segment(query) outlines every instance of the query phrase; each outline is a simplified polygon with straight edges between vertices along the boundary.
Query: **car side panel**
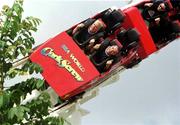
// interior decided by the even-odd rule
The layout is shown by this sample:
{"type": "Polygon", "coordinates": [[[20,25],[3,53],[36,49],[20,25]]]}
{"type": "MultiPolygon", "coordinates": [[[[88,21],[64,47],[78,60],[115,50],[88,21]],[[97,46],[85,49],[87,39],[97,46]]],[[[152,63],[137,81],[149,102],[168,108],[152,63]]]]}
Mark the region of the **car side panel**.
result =
{"type": "Polygon", "coordinates": [[[129,27],[136,28],[139,33],[140,33],[140,46],[141,46],[138,51],[139,54],[142,59],[146,58],[147,56],[151,54],[157,50],[153,40],[144,21],[139,10],[135,7],[132,7],[125,9],[124,12],[126,16],[125,20],[123,24],[123,27],[129,27]]]}
{"type": "Polygon", "coordinates": [[[68,94],[75,90],[79,94],[78,89],[82,86],[83,86],[87,84],[92,80],[99,76],[100,75],[99,73],[94,66],[83,52],[76,44],[70,36],[65,32],[64,32],[51,39],[35,50],[35,51],[30,57],[30,59],[34,62],[38,64],[43,67],[43,72],[42,74],[45,79],[48,83],[56,92],[59,96],[63,98],[71,95],[68,94]]]}

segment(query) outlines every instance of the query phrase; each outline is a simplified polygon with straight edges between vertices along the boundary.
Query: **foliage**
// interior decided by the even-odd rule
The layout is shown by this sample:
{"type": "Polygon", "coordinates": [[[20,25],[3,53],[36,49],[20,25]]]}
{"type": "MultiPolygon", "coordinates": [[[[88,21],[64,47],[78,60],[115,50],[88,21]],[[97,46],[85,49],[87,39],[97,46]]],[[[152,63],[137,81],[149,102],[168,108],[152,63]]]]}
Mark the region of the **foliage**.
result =
{"type": "Polygon", "coordinates": [[[26,74],[39,73],[43,71],[38,65],[31,62],[32,61],[27,61],[24,65],[16,67],[13,65],[18,59],[29,55],[32,51],[32,47],[35,42],[34,37],[33,39],[32,33],[37,31],[37,26],[40,24],[41,20],[37,18],[33,17],[27,17],[23,19],[22,17],[23,9],[22,4],[23,6],[23,0],[16,0],[11,8],[5,5],[2,10],[0,14],[0,125],[11,125],[15,124],[24,125],[62,125],[65,121],[61,118],[57,117],[48,117],[49,114],[48,109],[51,106],[50,97],[47,93],[43,92],[35,99],[25,104],[22,104],[22,100],[26,99],[27,94],[31,94],[32,90],[38,89],[36,90],[42,91],[46,89],[44,82],[44,80],[36,78],[31,78],[16,84],[7,89],[4,88],[4,84],[5,80],[10,79],[26,74]]]}

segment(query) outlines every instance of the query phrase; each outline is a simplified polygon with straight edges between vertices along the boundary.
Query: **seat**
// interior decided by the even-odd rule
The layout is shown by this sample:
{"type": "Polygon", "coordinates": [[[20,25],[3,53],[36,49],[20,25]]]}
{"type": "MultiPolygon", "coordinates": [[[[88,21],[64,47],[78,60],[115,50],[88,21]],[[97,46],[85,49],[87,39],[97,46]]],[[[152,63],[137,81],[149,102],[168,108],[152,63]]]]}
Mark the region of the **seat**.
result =
{"type": "Polygon", "coordinates": [[[180,34],[179,35],[180,31],[180,25],[179,21],[173,21],[170,23],[169,32],[168,40],[173,40],[179,36],[180,34]]]}
{"type": "Polygon", "coordinates": [[[180,1],[178,0],[167,0],[168,2],[171,6],[171,8],[180,9],[180,1]]]}
{"type": "Polygon", "coordinates": [[[107,31],[106,29],[107,33],[113,33],[116,29],[120,27],[122,22],[123,22],[125,17],[124,13],[120,10],[114,10],[108,9],[104,14],[103,16],[102,14],[102,19],[105,23],[107,26],[107,31]]]}
{"type": "Polygon", "coordinates": [[[117,39],[120,41],[123,46],[123,50],[124,52],[128,52],[131,48],[133,48],[137,47],[139,41],[140,33],[134,28],[126,30],[125,29],[121,30],[117,35],[117,39]]]}
{"type": "Polygon", "coordinates": [[[171,26],[172,32],[176,33],[180,33],[180,23],[177,21],[173,21],[171,24],[171,26]]]}
{"type": "MultiPolygon", "coordinates": [[[[110,59],[108,58],[106,59],[101,62],[96,61],[99,60],[96,58],[98,58],[97,54],[99,54],[99,51],[95,51],[94,53],[90,55],[90,59],[91,61],[100,73],[107,71],[109,69],[105,70],[104,69],[104,68],[106,64],[106,62],[110,59]]],[[[121,50],[123,46],[121,44],[117,39],[115,39],[109,42],[111,43],[108,45],[117,45],[119,49],[119,53],[115,56],[116,60],[116,62],[120,60],[121,56],[120,50],[121,50]]],[[[104,39],[107,40],[109,41],[109,39],[104,39]]],[[[102,51],[105,51],[106,47],[105,49],[102,51]]],[[[114,61],[113,63],[115,63],[114,61]]]]}
{"type": "Polygon", "coordinates": [[[98,39],[102,37],[104,37],[105,33],[104,31],[98,33],[94,35],[88,39],[84,41],[85,40],[80,39],[82,38],[82,36],[78,34],[82,31],[81,30],[79,31],[73,35],[73,38],[78,45],[79,46],[82,48],[83,48],[88,44],[91,39],[98,39]]]}

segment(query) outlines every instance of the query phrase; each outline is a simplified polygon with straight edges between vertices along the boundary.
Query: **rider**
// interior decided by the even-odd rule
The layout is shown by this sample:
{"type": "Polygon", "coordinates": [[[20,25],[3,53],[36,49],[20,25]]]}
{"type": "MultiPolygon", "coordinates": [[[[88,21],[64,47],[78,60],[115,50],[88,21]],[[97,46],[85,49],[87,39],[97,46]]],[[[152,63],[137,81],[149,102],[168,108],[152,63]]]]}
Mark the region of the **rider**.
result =
{"type": "Polygon", "coordinates": [[[80,43],[83,43],[87,41],[88,39],[88,42],[91,42],[91,45],[94,41],[95,43],[95,38],[94,37],[99,33],[103,32],[106,27],[105,23],[100,19],[94,19],[90,18],[88,19],[84,22],[79,24],[73,29],[72,34],[76,40],[80,43]],[[93,38],[94,40],[92,40],[93,38]]]}
{"type": "Polygon", "coordinates": [[[142,13],[142,17],[143,16],[145,20],[149,21],[150,23],[155,22],[157,25],[160,21],[161,17],[166,17],[168,13],[169,9],[168,3],[166,2],[164,1],[166,0],[154,0],[148,3],[145,3],[144,5],[144,9],[142,13]]]}
{"type": "Polygon", "coordinates": [[[99,64],[103,62],[105,62],[99,67],[97,67],[100,72],[103,72],[108,70],[112,64],[116,62],[118,58],[117,59],[117,55],[118,55],[120,51],[118,46],[116,45],[111,45],[109,39],[105,39],[101,44],[96,44],[93,48],[96,53],[95,56],[96,63],[99,64]]]}

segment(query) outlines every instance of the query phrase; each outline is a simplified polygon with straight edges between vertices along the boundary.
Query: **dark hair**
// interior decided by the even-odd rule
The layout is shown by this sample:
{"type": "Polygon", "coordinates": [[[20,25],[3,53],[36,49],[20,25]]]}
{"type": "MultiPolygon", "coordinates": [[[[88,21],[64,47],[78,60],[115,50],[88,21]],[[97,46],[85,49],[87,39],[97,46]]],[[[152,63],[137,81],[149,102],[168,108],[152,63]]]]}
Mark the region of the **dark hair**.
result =
{"type": "Polygon", "coordinates": [[[168,2],[164,2],[166,8],[164,9],[167,11],[171,10],[170,9],[170,7],[168,3],[168,2]]]}
{"type": "Polygon", "coordinates": [[[153,0],[153,3],[161,3],[165,2],[165,0],[153,0]]]}
{"type": "Polygon", "coordinates": [[[168,2],[167,2],[164,0],[153,0],[153,4],[156,9],[161,3],[164,3],[165,7],[165,11],[169,11],[170,9],[168,2]]]}

